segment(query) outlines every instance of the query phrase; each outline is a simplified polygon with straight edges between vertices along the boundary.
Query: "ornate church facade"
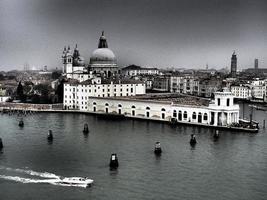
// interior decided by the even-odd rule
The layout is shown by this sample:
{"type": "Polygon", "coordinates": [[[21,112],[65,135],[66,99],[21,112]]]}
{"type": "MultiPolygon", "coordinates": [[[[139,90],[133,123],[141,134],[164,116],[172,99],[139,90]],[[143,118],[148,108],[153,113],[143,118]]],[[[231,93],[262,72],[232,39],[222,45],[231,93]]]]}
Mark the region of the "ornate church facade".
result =
{"type": "Polygon", "coordinates": [[[92,77],[92,75],[99,75],[106,78],[109,78],[117,74],[119,70],[118,69],[117,60],[115,55],[112,50],[108,48],[108,43],[103,31],[98,44],[98,48],[93,51],[90,57],[89,64],[86,66],[84,58],[80,54],[77,44],[73,52],[73,54],[69,46],[64,48],[62,56],[63,70],[63,75],[68,78],[75,79],[82,81],[84,81],[92,77]]]}

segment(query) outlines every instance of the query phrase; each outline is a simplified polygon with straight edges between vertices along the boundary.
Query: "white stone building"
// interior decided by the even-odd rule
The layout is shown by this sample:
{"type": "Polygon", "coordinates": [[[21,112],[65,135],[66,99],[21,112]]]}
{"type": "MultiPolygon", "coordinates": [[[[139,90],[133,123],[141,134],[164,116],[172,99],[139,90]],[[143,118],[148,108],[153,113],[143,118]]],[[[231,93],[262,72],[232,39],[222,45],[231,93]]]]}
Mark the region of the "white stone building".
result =
{"type": "Polygon", "coordinates": [[[146,87],[144,83],[140,81],[124,80],[101,80],[101,78],[95,78],[93,79],[89,79],[83,82],[79,82],[78,80],[70,80],[64,84],[64,97],[63,101],[64,109],[88,110],[88,102],[89,98],[94,97],[107,97],[126,96],[130,96],[141,95],[146,93],[146,87]]]}
{"type": "Polygon", "coordinates": [[[252,91],[251,94],[252,92],[252,97],[256,99],[264,99],[266,95],[266,81],[264,80],[255,80],[251,82],[252,91]]]}
{"type": "Polygon", "coordinates": [[[171,76],[170,77],[170,92],[174,92],[186,94],[199,95],[199,81],[192,76],[184,76],[176,75],[178,76],[173,75],[171,76]]]}
{"type": "Polygon", "coordinates": [[[147,68],[134,65],[130,65],[130,66],[123,68],[122,69],[122,73],[127,76],[131,76],[146,75],[157,75],[159,74],[159,70],[156,68],[148,68],[147,66],[147,68]]]}
{"type": "Polygon", "coordinates": [[[252,96],[252,90],[250,85],[248,84],[241,84],[237,85],[232,85],[231,88],[231,92],[234,96],[234,98],[245,99],[250,99],[252,96]]]}
{"type": "Polygon", "coordinates": [[[103,114],[121,114],[127,117],[134,118],[138,118],[154,120],[167,121],[175,120],[182,123],[187,123],[214,126],[228,126],[239,121],[239,105],[235,105],[233,102],[233,95],[229,92],[225,91],[223,92],[216,92],[214,101],[210,102],[206,100],[198,98],[193,100],[193,97],[178,96],[174,97],[172,93],[168,98],[164,98],[164,95],[154,95],[156,96],[147,95],[136,97],[125,97],[103,98],[97,98],[93,97],[88,99],[87,110],[89,112],[103,114]]]}

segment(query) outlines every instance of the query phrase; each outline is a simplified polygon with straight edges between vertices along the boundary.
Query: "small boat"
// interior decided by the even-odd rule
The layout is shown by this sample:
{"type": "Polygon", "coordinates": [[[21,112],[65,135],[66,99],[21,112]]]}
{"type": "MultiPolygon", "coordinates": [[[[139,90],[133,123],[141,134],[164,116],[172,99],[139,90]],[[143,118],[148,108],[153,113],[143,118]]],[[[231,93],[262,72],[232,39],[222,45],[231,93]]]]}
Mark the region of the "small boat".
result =
{"type": "Polygon", "coordinates": [[[88,187],[92,185],[93,181],[93,180],[86,177],[82,178],[84,177],[71,177],[67,178],[68,177],[60,179],[56,179],[52,182],[63,185],[78,186],[83,186],[88,187]]]}
{"type": "Polygon", "coordinates": [[[53,137],[52,130],[49,130],[47,137],[48,141],[52,141],[53,139],[53,137]]]}
{"type": "Polygon", "coordinates": [[[197,143],[196,138],[194,134],[191,134],[190,145],[193,146],[197,143]]]}
{"type": "Polygon", "coordinates": [[[22,119],[19,121],[19,126],[22,127],[24,126],[24,123],[22,119]]]}
{"type": "Polygon", "coordinates": [[[115,169],[118,168],[119,164],[117,154],[111,154],[110,163],[109,165],[111,169],[115,169]]]}
{"type": "Polygon", "coordinates": [[[156,142],[155,145],[154,152],[156,155],[160,155],[162,152],[162,151],[161,147],[160,142],[156,142]]]}

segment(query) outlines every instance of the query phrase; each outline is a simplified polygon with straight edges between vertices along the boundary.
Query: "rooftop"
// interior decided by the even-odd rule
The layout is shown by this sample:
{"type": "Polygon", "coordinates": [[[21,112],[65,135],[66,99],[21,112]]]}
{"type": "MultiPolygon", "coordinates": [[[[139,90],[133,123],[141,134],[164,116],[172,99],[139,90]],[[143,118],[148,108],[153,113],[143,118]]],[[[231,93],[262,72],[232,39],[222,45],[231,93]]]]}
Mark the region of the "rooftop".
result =
{"type": "Polygon", "coordinates": [[[210,101],[210,99],[206,99],[204,98],[187,95],[183,94],[173,93],[152,93],[154,94],[149,94],[133,96],[115,97],[111,97],[112,99],[131,100],[147,101],[154,102],[159,102],[172,103],[176,105],[183,105],[198,106],[196,107],[203,106],[208,106],[210,101]]]}

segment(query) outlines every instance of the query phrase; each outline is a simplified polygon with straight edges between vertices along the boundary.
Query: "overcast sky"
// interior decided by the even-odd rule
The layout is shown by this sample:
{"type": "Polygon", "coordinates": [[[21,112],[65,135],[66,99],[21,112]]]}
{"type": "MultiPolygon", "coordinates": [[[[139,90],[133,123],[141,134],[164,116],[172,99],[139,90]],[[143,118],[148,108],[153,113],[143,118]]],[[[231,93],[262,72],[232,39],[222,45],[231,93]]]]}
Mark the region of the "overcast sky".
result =
{"type": "Polygon", "coordinates": [[[252,67],[255,58],[259,58],[259,67],[267,67],[267,0],[0,0],[0,70],[8,70],[16,68],[22,69],[25,62],[29,63],[30,67],[34,66],[39,67],[46,65],[50,68],[61,67],[61,55],[64,45],[78,46],[87,63],[93,50],[97,47],[98,39],[103,29],[108,40],[109,48],[113,50],[120,66],[135,64],[144,66],[165,67],[203,68],[208,64],[210,68],[218,68],[230,66],[231,53],[235,50],[238,57],[238,68],[252,67]]]}

